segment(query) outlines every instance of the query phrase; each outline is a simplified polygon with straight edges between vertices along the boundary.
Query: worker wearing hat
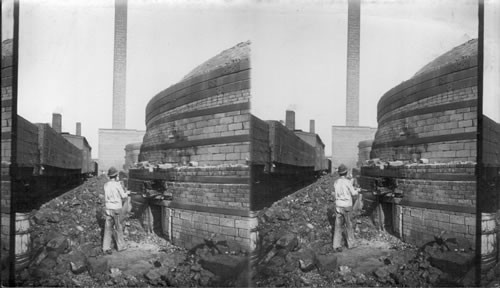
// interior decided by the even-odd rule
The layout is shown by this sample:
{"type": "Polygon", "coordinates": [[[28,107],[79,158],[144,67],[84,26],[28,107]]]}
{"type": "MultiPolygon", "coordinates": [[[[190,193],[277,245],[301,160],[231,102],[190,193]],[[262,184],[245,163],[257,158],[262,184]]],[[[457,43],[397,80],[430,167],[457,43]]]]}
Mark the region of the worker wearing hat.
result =
{"type": "Polygon", "coordinates": [[[115,238],[116,246],[118,251],[122,251],[126,249],[126,245],[123,236],[123,229],[120,218],[122,214],[122,200],[128,197],[128,192],[124,191],[123,187],[119,181],[118,172],[116,168],[112,167],[108,169],[108,176],[110,180],[104,185],[105,199],[105,207],[106,215],[103,244],[103,252],[111,255],[111,241],[113,236],[115,238]]]}
{"type": "Polygon", "coordinates": [[[347,238],[347,247],[352,248],[355,246],[354,241],[354,234],[351,219],[351,215],[353,208],[353,202],[352,197],[358,195],[358,189],[354,188],[351,181],[346,176],[348,172],[348,168],[342,163],[338,168],[339,177],[334,184],[335,210],[335,222],[333,242],[333,249],[336,251],[342,251],[342,235],[344,230],[346,230],[347,238]]]}

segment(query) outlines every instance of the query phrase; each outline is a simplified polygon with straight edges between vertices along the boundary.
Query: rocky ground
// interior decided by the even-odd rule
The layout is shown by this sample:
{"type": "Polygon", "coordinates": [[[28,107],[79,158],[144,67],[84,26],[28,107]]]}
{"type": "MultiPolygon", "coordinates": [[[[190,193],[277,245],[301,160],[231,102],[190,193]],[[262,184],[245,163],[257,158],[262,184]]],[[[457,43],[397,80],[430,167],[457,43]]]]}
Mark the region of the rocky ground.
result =
{"type": "Polygon", "coordinates": [[[248,257],[224,241],[216,239],[207,239],[205,244],[200,245],[189,251],[172,245],[165,239],[153,233],[147,233],[141,224],[139,215],[134,215],[125,222],[125,239],[128,244],[128,249],[118,253],[115,249],[111,255],[103,254],[101,248],[104,219],[103,213],[104,201],[103,185],[107,180],[105,176],[100,176],[88,180],[82,185],[42,205],[39,210],[33,211],[30,218],[32,246],[29,266],[17,272],[16,282],[18,286],[71,287],[77,286],[88,287],[119,286],[131,287],[156,286],[248,286],[248,271],[245,270],[248,257]]]}

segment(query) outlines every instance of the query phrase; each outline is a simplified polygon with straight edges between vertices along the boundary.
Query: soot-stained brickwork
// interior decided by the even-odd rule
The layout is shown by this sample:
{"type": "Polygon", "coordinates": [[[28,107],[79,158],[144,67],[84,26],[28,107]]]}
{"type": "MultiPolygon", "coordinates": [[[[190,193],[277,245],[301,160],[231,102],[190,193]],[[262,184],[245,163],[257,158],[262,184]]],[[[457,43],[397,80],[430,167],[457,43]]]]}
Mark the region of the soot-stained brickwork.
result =
{"type": "Polygon", "coordinates": [[[350,0],[348,3],[348,18],[347,61],[347,80],[346,89],[347,87],[346,96],[346,126],[359,126],[359,98],[360,64],[360,24],[361,4],[361,0],[350,0]]]}
{"type": "Polygon", "coordinates": [[[378,158],[384,161],[401,161],[407,164],[385,167],[362,167],[360,183],[365,188],[372,189],[375,179],[387,178],[394,180],[396,198],[386,197],[384,201],[392,209],[392,225],[395,232],[408,242],[420,245],[431,241],[444,230],[446,238],[455,238],[467,240],[471,248],[475,248],[475,244],[478,236],[476,232],[477,182],[477,103],[478,95],[477,85],[478,79],[477,38],[463,44],[442,55],[417,72],[415,76],[393,88],[383,95],[378,104],[378,127],[371,149],[371,159],[378,158]]]}
{"type": "Polygon", "coordinates": [[[433,162],[476,161],[477,103],[477,40],[472,40],[444,54],[448,55],[447,62],[440,57],[435,65],[428,65],[414,77],[393,88],[382,97],[378,104],[378,128],[372,148],[372,158],[379,158],[387,160],[410,160],[413,154],[419,154],[421,158],[425,158],[433,162]],[[456,52],[461,51],[464,55],[456,52]]]}
{"type": "Polygon", "coordinates": [[[115,0],[114,45],[114,55],[113,78],[113,102],[112,125],[112,129],[125,129],[126,125],[126,75],[127,43],[127,18],[128,0],[115,0]]]}
{"type": "MultiPolygon", "coordinates": [[[[1,232],[1,259],[2,263],[9,263],[10,241],[11,231],[10,226],[12,203],[11,177],[10,173],[12,150],[12,120],[16,112],[12,110],[13,94],[13,63],[13,50],[12,52],[13,39],[2,41],[1,77],[1,125],[2,129],[1,146],[1,205],[1,220],[0,224],[1,232]]],[[[2,279],[2,283],[7,283],[8,279],[2,279]]],[[[7,25],[9,23],[2,23],[7,25]]]]}
{"type": "Polygon", "coordinates": [[[170,237],[174,243],[189,248],[202,242],[205,238],[217,237],[237,243],[245,250],[251,250],[256,238],[250,234],[250,228],[256,220],[250,209],[250,172],[248,164],[250,160],[250,42],[244,42],[223,52],[197,67],[180,82],[171,86],[153,97],[146,107],[146,121],[147,129],[140,150],[139,161],[146,161],[152,164],[169,164],[175,167],[149,171],[145,169],[129,169],[129,189],[141,191],[144,181],[160,181],[168,193],[172,196],[172,200],[162,204],[171,225],[170,237]]]}
{"type": "Polygon", "coordinates": [[[361,186],[366,188],[373,187],[374,180],[383,177],[395,179],[396,187],[395,192],[403,196],[400,202],[393,202],[393,199],[386,199],[394,204],[394,212],[393,227],[397,235],[401,235],[403,240],[420,245],[431,241],[442,231],[459,238],[468,240],[471,247],[475,241],[475,232],[476,180],[474,163],[457,164],[453,163],[442,163],[438,164],[416,165],[410,164],[398,167],[387,167],[382,170],[377,167],[362,167],[360,182],[361,186]]]}

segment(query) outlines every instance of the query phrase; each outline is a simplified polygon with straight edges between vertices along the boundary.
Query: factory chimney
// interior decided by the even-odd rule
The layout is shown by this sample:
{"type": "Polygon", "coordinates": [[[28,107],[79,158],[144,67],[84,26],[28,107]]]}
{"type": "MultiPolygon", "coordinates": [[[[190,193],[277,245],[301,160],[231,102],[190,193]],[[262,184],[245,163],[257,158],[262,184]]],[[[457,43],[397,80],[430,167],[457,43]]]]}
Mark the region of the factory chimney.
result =
{"type": "Polygon", "coordinates": [[[76,134],[77,136],[81,136],[81,122],[76,122],[76,134]]]}
{"type": "Polygon", "coordinates": [[[289,130],[294,131],[295,129],[295,112],[290,110],[286,110],[286,114],[285,125],[289,130]]]}
{"type": "Polygon", "coordinates": [[[347,63],[347,70],[346,113],[346,126],[359,126],[359,95],[360,61],[360,0],[348,0],[348,18],[347,63]]]}
{"type": "Polygon", "coordinates": [[[114,53],[113,80],[113,102],[112,125],[112,129],[125,129],[126,117],[126,69],[127,47],[127,0],[115,0],[115,8],[114,53]]]}
{"type": "Polygon", "coordinates": [[[58,113],[53,113],[52,116],[52,127],[57,133],[61,133],[62,129],[62,115],[58,113]]]}
{"type": "Polygon", "coordinates": [[[310,122],[310,127],[309,132],[311,133],[315,133],[315,120],[311,119],[310,122]]]}

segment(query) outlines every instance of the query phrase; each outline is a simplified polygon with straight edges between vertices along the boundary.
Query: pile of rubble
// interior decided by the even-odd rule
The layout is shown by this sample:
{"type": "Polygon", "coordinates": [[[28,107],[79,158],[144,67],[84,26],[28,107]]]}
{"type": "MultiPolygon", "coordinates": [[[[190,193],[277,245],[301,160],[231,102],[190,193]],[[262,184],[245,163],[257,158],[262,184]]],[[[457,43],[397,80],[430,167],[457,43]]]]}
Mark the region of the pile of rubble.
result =
{"type": "Polygon", "coordinates": [[[354,219],[355,231],[358,247],[335,253],[332,248],[333,209],[334,205],[332,193],[335,178],[331,175],[326,175],[313,184],[290,195],[267,208],[260,211],[258,232],[260,236],[252,268],[254,281],[257,286],[352,286],[408,286],[463,285],[470,282],[470,275],[463,277],[470,269],[473,254],[453,251],[456,245],[444,240],[438,235],[436,241],[428,244],[420,249],[405,243],[388,233],[378,231],[371,218],[366,215],[357,215],[354,219]],[[455,265],[455,270],[448,269],[450,265],[455,265]]]}
{"type": "Polygon", "coordinates": [[[145,286],[248,286],[248,257],[230,244],[216,238],[206,240],[205,244],[200,245],[189,251],[172,245],[165,239],[154,233],[148,233],[142,224],[140,215],[136,213],[124,222],[124,236],[129,248],[125,251],[119,252],[114,251],[112,255],[104,255],[101,248],[104,223],[104,194],[103,185],[108,180],[106,176],[102,175],[88,180],[82,185],[42,205],[39,210],[33,210],[30,217],[31,255],[28,267],[17,272],[16,282],[20,286],[85,286],[126,286],[130,287],[145,286]]]}

